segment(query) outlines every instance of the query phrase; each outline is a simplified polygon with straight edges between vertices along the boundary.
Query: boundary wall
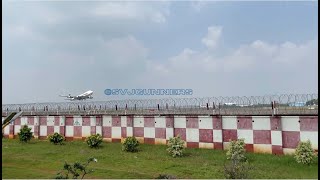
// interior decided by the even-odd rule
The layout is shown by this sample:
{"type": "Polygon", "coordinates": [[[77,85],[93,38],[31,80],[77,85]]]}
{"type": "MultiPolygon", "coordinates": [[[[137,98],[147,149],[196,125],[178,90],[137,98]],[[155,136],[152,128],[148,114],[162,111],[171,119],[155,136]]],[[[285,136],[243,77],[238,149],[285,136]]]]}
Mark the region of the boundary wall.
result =
{"type": "Polygon", "coordinates": [[[141,143],[154,144],[166,144],[170,138],[179,135],[186,142],[185,146],[191,148],[228,149],[229,141],[244,138],[247,151],[256,153],[289,154],[294,153],[295,149],[300,141],[310,140],[315,151],[318,151],[318,116],[172,116],[120,116],[101,115],[97,116],[21,116],[3,130],[5,137],[16,138],[21,126],[28,125],[34,134],[35,138],[42,139],[46,139],[48,135],[57,132],[65,136],[67,140],[83,139],[93,134],[101,134],[104,140],[108,142],[120,142],[125,138],[129,136],[135,136],[141,143]]]}

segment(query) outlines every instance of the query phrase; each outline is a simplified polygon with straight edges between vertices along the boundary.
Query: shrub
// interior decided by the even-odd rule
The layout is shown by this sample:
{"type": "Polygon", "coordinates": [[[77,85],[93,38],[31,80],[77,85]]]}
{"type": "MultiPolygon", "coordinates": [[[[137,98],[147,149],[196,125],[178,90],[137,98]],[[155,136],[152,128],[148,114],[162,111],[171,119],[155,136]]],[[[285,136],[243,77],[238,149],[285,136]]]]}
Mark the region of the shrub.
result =
{"type": "Polygon", "coordinates": [[[159,174],[159,176],[154,179],[176,179],[176,177],[171,175],[165,174],[159,174]]]}
{"type": "Polygon", "coordinates": [[[225,178],[230,179],[245,179],[248,177],[248,173],[251,168],[252,167],[249,167],[247,160],[245,156],[245,144],[244,139],[238,139],[238,140],[230,142],[230,146],[226,154],[227,158],[228,159],[232,161],[230,163],[226,165],[225,163],[224,168],[224,172],[225,178]]]}
{"type": "Polygon", "coordinates": [[[130,152],[134,152],[138,151],[139,141],[134,137],[127,137],[124,141],[122,145],[122,150],[125,151],[130,152]]]}
{"type": "Polygon", "coordinates": [[[23,142],[27,142],[30,141],[33,136],[33,132],[32,134],[31,129],[30,127],[29,129],[27,125],[24,125],[20,130],[19,134],[18,132],[19,140],[23,142]]]}
{"type": "Polygon", "coordinates": [[[242,162],[238,160],[235,159],[230,162],[230,163],[226,165],[225,163],[224,168],[224,175],[226,179],[248,179],[248,175],[250,169],[251,171],[251,167],[248,164],[247,162],[242,162]]]}
{"type": "Polygon", "coordinates": [[[98,148],[101,144],[103,140],[102,136],[99,134],[95,134],[97,135],[92,135],[88,137],[87,137],[86,141],[89,147],[94,148],[98,148]]]}
{"type": "Polygon", "coordinates": [[[316,156],[313,151],[312,146],[310,140],[309,140],[305,142],[300,142],[297,147],[295,151],[295,153],[294,157],[298,163],[300,163],[310,165],[314,160],[316,156]]]}
{"type": "Polygon", "coordinates": [[[97,159],[93,158],[89,158],[87,162],[83,164],[82,164],[78,162],[74,163],[73,165],[66,162],[65,163],[63,168],[64,169],[57,173],[56,178],[57,179],[69,179],[69,174],[71,174],[73,179],[77,179],[80,175],[81,171],[82,173],[81,179],[83,179],[86,174],[93,172],[93,170],[88,170],[86,169],[88,165],[92,162],[97,162],[97,159]]]}
{"type": "Polygon", "coordinates": [[[181,157],[183,154],[184,149],[185,149],[184,145],[184,141],[179,137],[181,136],[177,136],[177,137],[170,138],[168,143],[168,147],[167,150],[172,157],[181,157]]]}
{"type": "Polygon", "coordinates": [[[245,144],[244,139],[239,139],[236,141],[231,141],[230,143],[230,147],[227,152],[226,155],[227,155],[227,159],[232,160],[240,161],[244,161],[246,160],[245,153],[245,144]]]}
{"type": "Polygon", "coordinates": [[[59,134],[59,132],[58,134],[57,132],[53,134],[48,136],[49,141],[54,144],[56,145],[58,144],[62,145],[63,143],[64,140],[65,142],[65,138],[64,136],[59,134]]]}

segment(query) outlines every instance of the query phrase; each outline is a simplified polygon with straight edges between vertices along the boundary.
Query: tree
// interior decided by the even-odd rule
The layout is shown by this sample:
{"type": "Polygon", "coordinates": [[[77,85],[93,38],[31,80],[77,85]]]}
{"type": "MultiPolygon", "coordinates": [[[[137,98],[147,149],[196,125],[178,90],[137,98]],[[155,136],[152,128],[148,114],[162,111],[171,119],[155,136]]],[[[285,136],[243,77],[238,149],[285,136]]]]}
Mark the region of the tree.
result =
{"type": "Polygon", "coordinates": [[[306,102],[307,107],[308,106],[313,105],[318,105],[318,99],[313,99],[306,102]]]}

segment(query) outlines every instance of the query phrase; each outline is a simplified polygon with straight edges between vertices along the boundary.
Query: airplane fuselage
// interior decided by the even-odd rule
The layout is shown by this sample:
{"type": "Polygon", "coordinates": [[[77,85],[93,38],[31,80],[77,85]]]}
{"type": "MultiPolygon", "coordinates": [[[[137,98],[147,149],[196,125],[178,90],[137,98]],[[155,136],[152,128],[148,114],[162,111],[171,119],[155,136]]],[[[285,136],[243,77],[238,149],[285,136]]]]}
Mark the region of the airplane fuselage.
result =
{"type": "Polygon", "coordinates": [[[92,99],[93,97],[92,98],[93,91],[89,90],[90,91],[86,91],[86,92],[75,97],[74,96],[74,100],[81,100],[88,99],[92,99]]]}
{"type": "Polygon", "coordinates": [[[92,99],[93,92],[94,91],[90,90],[88,91],[87,91],[81,94],[76,96],[71,96],[69,93],[69,96],[63,96],[61,97],[65,97],[69,98],[66,100],[72,100],[70,101],[77,100],[81,100],[92,99]]]}
{"type": "Polygon", "coordinates": [[[82,97],[91,96],[93,93],[94,92],[90,90],[88,91],[87,91],[84,93],[77,96],[78,97],[82,97]]]}

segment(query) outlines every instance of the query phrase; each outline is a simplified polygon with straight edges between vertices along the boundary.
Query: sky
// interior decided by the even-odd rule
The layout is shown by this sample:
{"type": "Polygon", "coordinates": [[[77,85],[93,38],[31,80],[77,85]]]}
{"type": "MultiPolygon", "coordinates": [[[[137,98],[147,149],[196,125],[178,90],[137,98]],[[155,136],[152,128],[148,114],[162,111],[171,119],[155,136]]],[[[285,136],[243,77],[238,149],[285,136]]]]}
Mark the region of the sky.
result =
{"type": "Polygon", "coordinates": [[[318,92],[318,1],[297,2],[293,1],[246,1],[242,2],[230,1],[226,2],[216,1],[88,1],[26,1],[4,0],[2,4],[2,36],[2,99],[2,104],[49,102],[60,102],[64,101],[58,94],[80,94],[88,90],[94,90],[93,100],[100,101],[119,99],[156,98],[151,96],[106,96],[103,90],[116,88],[131,89],[137,88],[176,89],[193,89],[193,95],[188,97],[245,96],[262,96],[268,94],[305,94],[318,92]]]}

